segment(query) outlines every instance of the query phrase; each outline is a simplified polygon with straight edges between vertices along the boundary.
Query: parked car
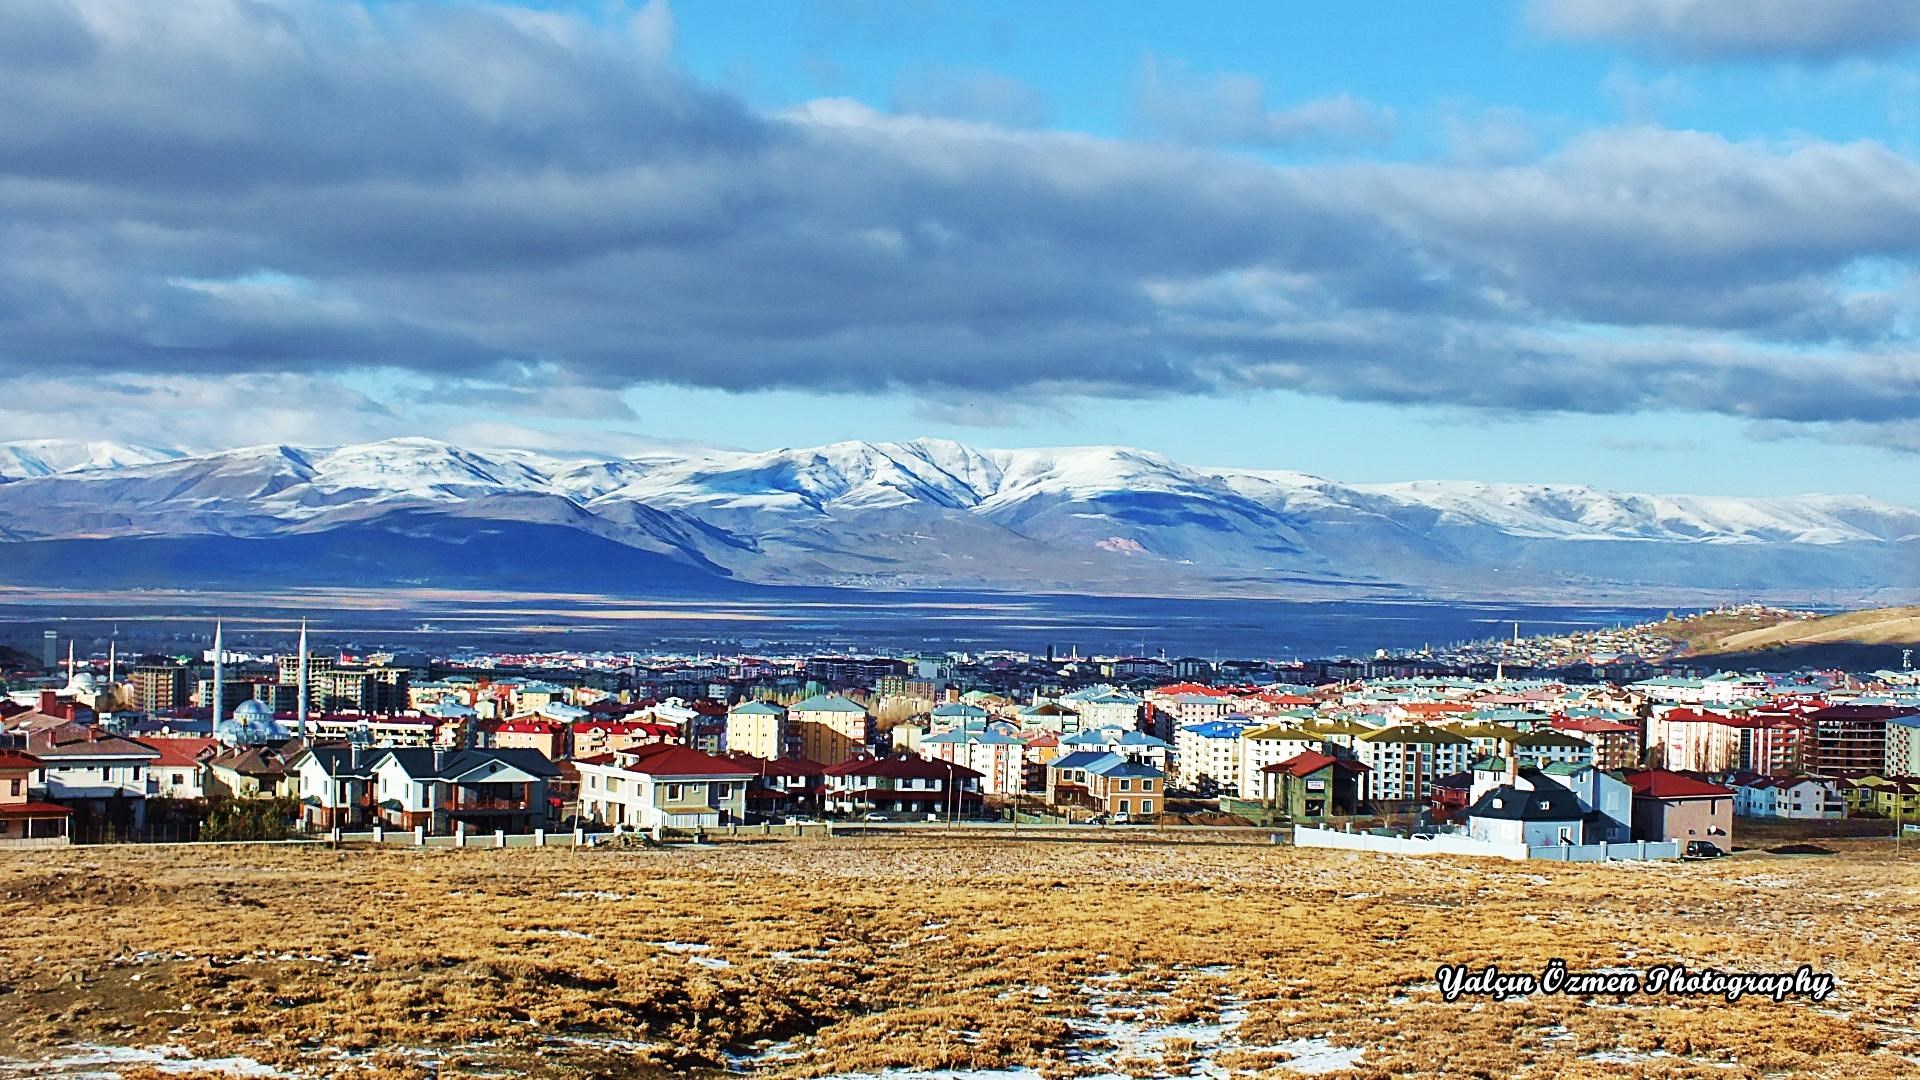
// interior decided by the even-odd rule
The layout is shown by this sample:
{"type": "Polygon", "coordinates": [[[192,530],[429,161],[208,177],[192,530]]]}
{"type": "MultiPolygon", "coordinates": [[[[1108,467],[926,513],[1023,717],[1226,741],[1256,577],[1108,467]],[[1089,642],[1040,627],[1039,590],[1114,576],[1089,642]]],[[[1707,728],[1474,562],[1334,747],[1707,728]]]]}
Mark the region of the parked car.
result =
{"type": "Polygon", "coordinates": [[[871,811],[862,815],[859,820],[863,822],[887,822],[893,819],[887,813],[876,811],[871,811]]]}
{"type": "Polygon", "coordinates": [[[1688,859],[1708,859],[1721,857],[1726,853],[1718,846],[1710,841],[1698,840],[1691,840],[1686,843],[1684,850],[1684,857],[1688,859]]]}
{"type": "Polygon", "coordinates": [[[1087,819],[1087,824],[1092,825],[1105,825],[1109,823],[1109,815],[1103,813],[1093,815],[1087,819]]]}

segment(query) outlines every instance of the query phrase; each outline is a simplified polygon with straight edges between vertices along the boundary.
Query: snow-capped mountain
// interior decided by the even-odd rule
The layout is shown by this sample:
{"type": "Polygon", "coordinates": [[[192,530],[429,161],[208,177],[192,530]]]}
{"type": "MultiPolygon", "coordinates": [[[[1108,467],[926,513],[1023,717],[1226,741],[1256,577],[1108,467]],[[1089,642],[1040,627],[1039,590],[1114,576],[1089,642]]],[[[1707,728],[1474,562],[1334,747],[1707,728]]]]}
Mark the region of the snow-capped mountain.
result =
{"type": "Polygon", "coordinates": [[[38,439],[0,443],[0,483],[9,480],[96,469],[114,468],[176,459],[186,455],[180,450],[97,441],[91,442],[49,439],[38,439]]]}
{"type": "Polygon", "coordinates": [[[1587,487],[1433,482],[1354,486],[1295,472],[1192,468],[1153,453],[1118,447],[991,451],[935,439],[754,452],[665,449],[630,458],[598,459],[472,449],[412,438],[332,448],[252,447],[199,455],[105,444],[0,443],[0,580],[51,584],[66,577],[158,584],[307,578],[632,589],[747,583],[1204,594],[1644,597],[1679,589],[1890,596],[1920,591],[1920,511],[1853,496],[1750,498],[1624,494],[1587,487]]]}

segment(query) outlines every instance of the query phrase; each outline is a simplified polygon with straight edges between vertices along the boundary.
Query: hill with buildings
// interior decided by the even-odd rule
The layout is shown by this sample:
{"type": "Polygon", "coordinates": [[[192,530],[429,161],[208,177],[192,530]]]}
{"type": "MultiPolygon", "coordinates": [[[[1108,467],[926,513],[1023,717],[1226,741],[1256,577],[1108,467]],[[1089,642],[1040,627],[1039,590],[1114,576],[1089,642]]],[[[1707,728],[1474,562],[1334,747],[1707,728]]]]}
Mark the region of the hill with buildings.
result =
{"type": "Polygon", "coordinates": [[[1437,482],[1354,486],[1300,473],[1190,467],[1153,453],[1119,447],[989,451],[933,439],[755,452],[663,450],[636,457],[576,457],[468,449],[422,438],[327,448],[261,446],[204,454],[97,444],[0,444],[0,581],[18,584],[85,583],[100,587],[341,581],[698,591],[752,584],[1314,598],[1396,597],[1681,602],[1740,596],[1863,602],[1920,599],[1920,511],[1850,495],[1752,498],[1626,494],[1588,487],[1437,482]]]}
{"type": "Polygon", "coordinates": [[[1907,649],[1920,650],[1920,607],[1892,607],[1825,615],[1755,619],[1732,613],[1687,627],[1685,620],[1661,625],[1678,627],[1673,636],[1685,645],[1680,654],[1707,665],[1731,669],[1755,667],[1771,668],[1836,667],[1856,670],[1899,667],[1907,649]]]}

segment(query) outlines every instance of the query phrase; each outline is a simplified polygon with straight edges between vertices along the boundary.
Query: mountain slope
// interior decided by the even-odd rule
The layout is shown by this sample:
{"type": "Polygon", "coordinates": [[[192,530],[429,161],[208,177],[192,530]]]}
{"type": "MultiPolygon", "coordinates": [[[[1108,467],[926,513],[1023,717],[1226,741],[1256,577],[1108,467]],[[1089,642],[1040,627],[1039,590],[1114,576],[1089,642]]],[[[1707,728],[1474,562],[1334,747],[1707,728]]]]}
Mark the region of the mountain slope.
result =
{"type": "Polygon", "coordinates": [[[1855,496],[1743,498],[1626,494],[1576,486],[1420,482],[1359,487],[1293,472],[1192,468],[1153,453],[1118,447],[991,451],[934,439],[755,452],[657,450],[635,458],[584,459],[461,448],[426,438],[330,448],[254,447],[196,456],[87,444],[0,444],[0,462],[22,462],[0,487],[0,580],[49,584],[80,570],[67,548],[126,558],[153,584],[189,584],[217,556],[225,580],[246,576],[248,558],[282,578],[348,566],[367,583],[456,573],[564,586],[604,578],[571,537],[591,538],[603,565],[645,555],[647,578],[714,582],[1223,595],[1643,598],[1700,589],[1789,596],[1920,597],[1920,512],[1855,496]],[[467,535],[489,553],[463,569],[452,553],[467,535]],[[157,561],[135,555],[142,544],[164,542],[168,557],[157,561]]]}

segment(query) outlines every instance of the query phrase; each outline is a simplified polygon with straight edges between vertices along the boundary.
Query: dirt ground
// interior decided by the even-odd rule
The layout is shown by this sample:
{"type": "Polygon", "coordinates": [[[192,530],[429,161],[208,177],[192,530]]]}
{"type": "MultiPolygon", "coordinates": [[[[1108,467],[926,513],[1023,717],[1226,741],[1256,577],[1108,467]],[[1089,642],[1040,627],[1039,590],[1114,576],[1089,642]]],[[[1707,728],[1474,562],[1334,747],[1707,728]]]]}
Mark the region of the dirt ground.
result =
{"type": "Polygon", "coordinates": [[[1744,855],[1710,862],[1565,866],[1313,851],[1249,844],[1176,844],[1129,836],[1070,843],[918,835],[655,851],[381,850],[270,847],[90,848],[0,854],[0,1076],[270,1075],[625,1077],[728,1070],[787,1076],[906,1073],[1014,1077],[1227,1075],[1440,1076],[1913,1076],[1918,1072],[1920,852],[1896,863],[1886,841],[1828,839],[1835,856],[1744,855]],[[1577,972],[1677,962],[1718,970],[1789,971],[1804,963],[1839,979],[1827,1002],[1551,995],[1444,1002],[1434,980],[1441,962],[1536,973],[1553,957],[1577,972]]]}

